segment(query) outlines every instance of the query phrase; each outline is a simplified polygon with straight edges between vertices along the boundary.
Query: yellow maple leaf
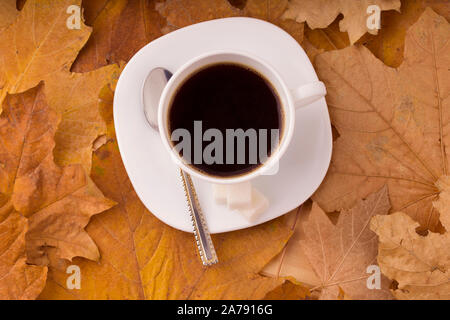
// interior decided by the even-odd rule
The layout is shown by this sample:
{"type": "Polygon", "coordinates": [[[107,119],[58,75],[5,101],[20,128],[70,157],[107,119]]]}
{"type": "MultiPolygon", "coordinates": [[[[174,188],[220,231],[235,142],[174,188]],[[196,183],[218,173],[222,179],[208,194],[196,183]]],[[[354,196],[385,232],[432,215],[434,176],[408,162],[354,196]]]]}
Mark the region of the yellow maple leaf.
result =
{"type": "Polygon", "coordinates": [[[106,199],[85,173],[80,165],[57,166],[53,161],[54,135],[59,122],[58,114],[46,104],[43,85],[42,84],[21,94],[7,95],[3,103],[4,111],[0,118],[0,206],[12,203],[14,209],[28,219],[29,230],[26,235],[27,263],[48,265],[47,250],[54,250],[58,258],[71,259],[75,256],[81,256],[95,260],[100,257],[96,245],[84,230],[91,216],[109,208],[115,203],[106,199]]]}
{"type": "Polygon", "coordinates": [[[6,27],[12,23],[15,19],[18,13],[16,9],[16,0],[4,0],[0,2],[0,30],[4,29],[6,27]]]}
{"type": "Polygon", "coordinates": [[[91,159],[92,143],[99,135],[104,133],[106,129],[96,109],[99,90],[107,83],[118,77],[118,66],[109,66],[84,74],[78,74],[70,72],[70,68],[78,53],[90,36],[90,29],[81,20],[80,29],[69,29],[66,22],[70,17],[66,10],[73,5],[80,7],[81,0],[28,0],[20,12],[15,22],[0,33],[0,104],[4,99],[7,93],[20,93],[37,85],[40,81],[44,80],[46,84],[46,94],[49,105],[61,114],[61,128],[55,133],[58,144],[56,151],[56,161],[60,164],[81,163],[89,173],[91,159]]]}

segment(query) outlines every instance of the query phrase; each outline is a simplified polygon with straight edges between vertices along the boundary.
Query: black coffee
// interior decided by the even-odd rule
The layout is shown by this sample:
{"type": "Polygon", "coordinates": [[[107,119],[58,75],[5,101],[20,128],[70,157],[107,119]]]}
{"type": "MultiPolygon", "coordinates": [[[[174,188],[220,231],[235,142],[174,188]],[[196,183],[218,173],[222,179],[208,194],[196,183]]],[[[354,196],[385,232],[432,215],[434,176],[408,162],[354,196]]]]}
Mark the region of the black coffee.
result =
{"type": "MultiPolygon", "coordinates": [[[[279,99],[271,84],[263,77],[255,71],[248,67],[232,63],[221,63],[208,66],[192,74],[177,90],[171,102],[168,118],[169,132],[173,134],[176,129],[182,128],[187,130],[191,138],[191,147],[178,152],[196,168],[210,175],[227,177],[245,173],[261,165],[277,146],[281,135],[282,113],[279,99]],[[239,135],[246,132],[244,149],[238,142],[239,135]],[[208,135],[208,129],[216,129],[213,134],[208,135]],[[212,155],[214,159],[213,164],[207,155],[212,155]],[[231,131],[226,129],[232,129],[236,136],[230,136],[231,131]],[[217,138],[217,133],[221,134],[224,139],[217,138]],[[272,136],[277,130],[280,136],[272,136]],[[261,129],[265,129],[266,135],[262,134],[261,129]],[[216,149],[212,148],[211,143],[215,143],[216,149]],[[258,155],[255,161],[255,151],[258,155]]],[[[173,144],[176,145],[184,139],[174,139],[172,135],[173,144]]]]}

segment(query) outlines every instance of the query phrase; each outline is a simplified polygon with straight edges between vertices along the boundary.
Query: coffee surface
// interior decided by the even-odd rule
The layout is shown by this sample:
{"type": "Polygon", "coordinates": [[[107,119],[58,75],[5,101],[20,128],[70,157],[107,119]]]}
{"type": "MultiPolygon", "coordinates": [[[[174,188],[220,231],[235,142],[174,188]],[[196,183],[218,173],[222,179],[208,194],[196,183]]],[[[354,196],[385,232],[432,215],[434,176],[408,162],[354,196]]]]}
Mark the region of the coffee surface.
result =
{"type": "MultiPolygon", "coordinates": [[[[282,118],[280,102],[278,97],[271,84],[263,77],[248,67],[231,63],[222,63],[208,66],[194,73],[180,85],[172,99],[169,111],[168,124],[170,133],[179,128],[187,129],[191,137],[191,165],[208,174],[216,176],[231,176],[245,173],[259,166],[265,160],[257,156],[257,163],[251,163],[250,153],[256,149],[250,147],[250,139],[245,138],[245,163],[238,163],[238,144],[234,142],[234,163],[226,163],[227,152],[226,143],[226,129],[255,129],[258,134],[262,128],[267,130],[267,136],[257,135],[257,149],[259,154],[260,143],[264,140],[267,147],[267,153],[269,157],[272,151],[271,136],[271,129],[279,129],[281,133],[282,118]],[[208,164],[203,161],[199,163],[194,163],[194,121],[201,121],[202,134],[212,127],[221,131],[223,138],[223,163],[208,164]]],[[[211,142],[203,140],[201,148],[202,152],[211,142]]],[[[173,142],[175,146],[178,142],[173,142]]]]}

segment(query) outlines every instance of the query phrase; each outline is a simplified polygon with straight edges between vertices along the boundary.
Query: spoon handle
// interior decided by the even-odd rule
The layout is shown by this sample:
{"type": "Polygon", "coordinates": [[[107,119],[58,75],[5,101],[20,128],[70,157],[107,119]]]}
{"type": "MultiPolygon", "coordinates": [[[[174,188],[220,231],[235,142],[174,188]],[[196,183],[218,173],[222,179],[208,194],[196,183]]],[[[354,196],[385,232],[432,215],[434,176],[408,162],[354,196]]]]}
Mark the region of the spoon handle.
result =
{"type": "Polygon", "coordinates": [[[189,213],[191,217],[192,222],[197,245],[199,252],[203,265],[208,266],[217,263],[218,261],[217,255],[215,251],[214,246],[198,201],[197,195],[191,178],[189,174],[180,169],[180,172],[182,180],[188,205],[189,213]]]}

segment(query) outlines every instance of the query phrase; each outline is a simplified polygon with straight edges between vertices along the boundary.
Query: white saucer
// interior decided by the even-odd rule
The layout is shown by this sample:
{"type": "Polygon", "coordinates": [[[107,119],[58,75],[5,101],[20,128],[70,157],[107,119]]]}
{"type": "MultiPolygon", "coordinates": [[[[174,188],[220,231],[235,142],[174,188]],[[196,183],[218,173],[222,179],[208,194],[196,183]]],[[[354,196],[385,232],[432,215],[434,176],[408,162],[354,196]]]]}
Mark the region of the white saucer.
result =
{"type": "MultiPolygon", "coordinates": [[[[305,52],[289,34],[276,26],[261,20],[240,17],[214,20],[189,26],[170,33],[150,43],[140,50],[127,64],[118,81],[114,99],[114,120],[119,147],[126,170],[139,197],[147,208],[159,219],[172,227],[192,233],[192,228],[178,169],[164,148],[157,132],[150,127],[146,121],[141,102],[141,88],[148,73],[155,67],[163,67],[173,72],[186,61],[196,56],[212,50],[236,49],[252,53],[269,62],[284,78],[289,87],[293,88],[317,80],[316,74],[305,52]]],[[[330,121],[326,103],[324,98],[308,106],[297,110],[294,135],[290,145],[280,162],[278,174],[270,176],[261,176],[251,181],[269,200],[270,206],[257,221],[250,223],[237,213],[229,210],[224,205],[216,205],[212,196],[212,188],[209,183],[193,178],[197,193],[211,233],[225,232],[250,227],[278,217],[297,207],[311,196],[323,180],[331,160],[332,138],[330,121]]]]}

